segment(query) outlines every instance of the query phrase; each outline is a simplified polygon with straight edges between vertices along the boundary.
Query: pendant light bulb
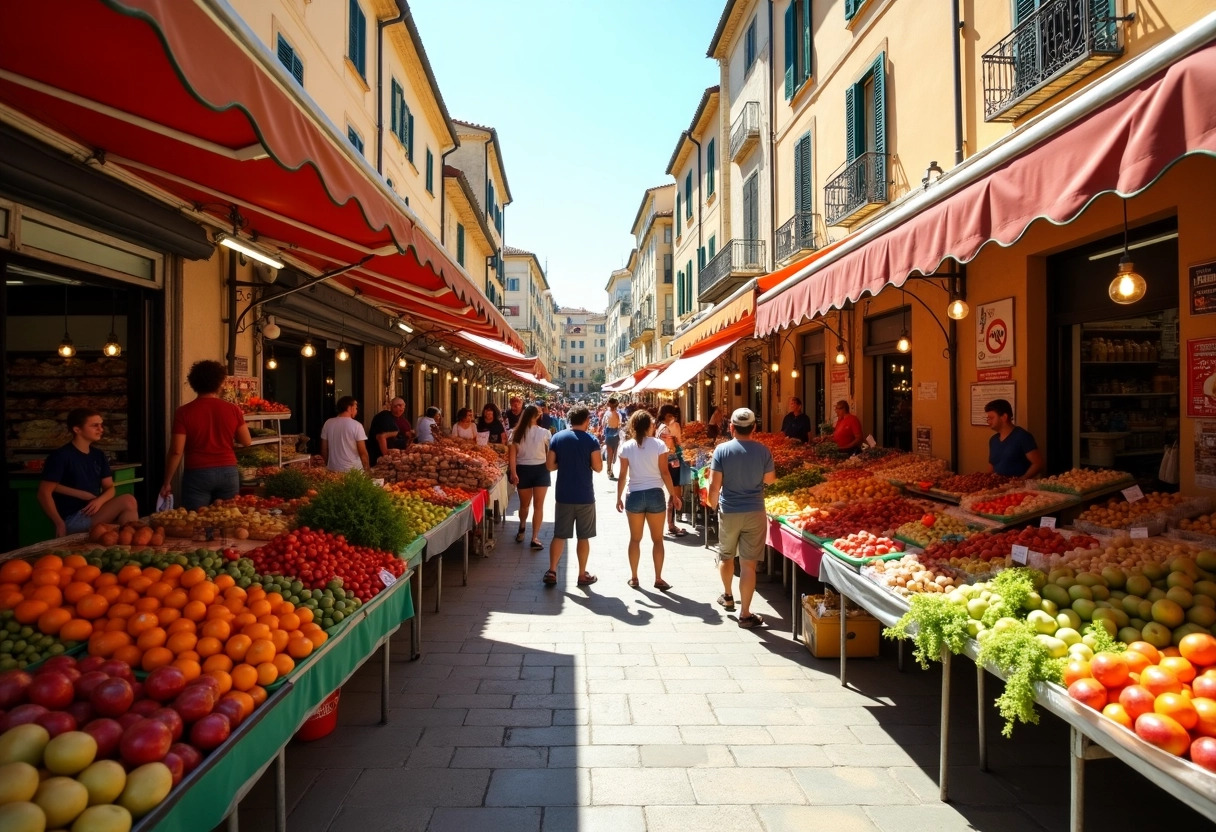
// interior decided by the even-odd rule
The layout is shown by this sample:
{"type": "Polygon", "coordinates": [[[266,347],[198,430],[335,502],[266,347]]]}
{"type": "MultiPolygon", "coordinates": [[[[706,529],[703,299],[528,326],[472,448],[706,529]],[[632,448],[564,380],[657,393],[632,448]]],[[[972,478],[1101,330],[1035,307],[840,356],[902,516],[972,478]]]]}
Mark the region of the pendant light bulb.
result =
{"type": "Polygon", "coordinates": [[[902,333],[896,345],[896,349],[901,353],[908,353],[911,349],[911,341],[908,333],[905,329],[902,333]]]}
{"type": "Polygon", "coordinates": [[[339,361],[344,362],[348,360],[350,356],[349,352],[344,344],[340,344],[336,354],[336,359],[339,361]]]}
{"type": "Polygon", "coordinates": [[[278,365],[277,359],[272,354],[267,361],[266,364],[267,369],[272,371],[277,369],[278,365]]]}
{"type": "Polygon", "coordinates": [[[316,354],[316,350],[311,341],[312,340],[306,340],[301,350],[301,355],[306,358],[313,358],[316,354]]]}
{"type": "Polygon", "coordinates": [[[798,371],[796,369],[792,369],[791,372],[791,378],[797,379],[799,375],[798,371]]]}
{"type": "Polygon", "coordinates": [[[60,357],[67,358],[73,357],[76,353],[76,350],[68,332],[65,330],[64,336],[57,349],[57,352],[60,357]]]}
{"type": "Polygon", "coordinates": [[[1142,276],[1135,271],[1134,265],[1129,256],[1125,253],[1120,260],[1117,274],[1109,286],[1109,296],[1112,301],[1118,304],[1125,305],[1134,303],[1142,299],[1146,292],[1146,282],[1142,276]]]}
{"type": "Polygon", "coordinates": [[[948,317],[954,320],[963,320],[969,315],[970,309],[968,304],[960,298],[955,298],[950,303],[947,309],[947,313],[948,317]]]}
{"type": "Polygon", "coordinates": [[[734,380],[738,382],[741,378],[741,373],[737,371],[734,374],[734,380]]]}
{"type": "Polygon", "coordinates": [[[111,358],[120,356],[122,349],[115,333],[111,331],[102,350],[104,355],[111,358]]]}
{"type": "Polygon", "coordinates": [[[712,384],[712,379],[707,377],[704,382],[704,383],[706,387],[710,387],[712,384]]]}
{"type": "Polygon", "coordinates": [[[777,361],[773,361],[770,365],[770,371],[774,373],[779,372],[779,365],[777,361]]]}
{"type": "Polygon", "coordinates": [[[842,344],[838,342],[835,358],[835,363],[838,365],[844,365],[847,361],[847,357],[842,344]]]}
{"type": "MultiPolygon", "coordinates": [[[[405,369],[408,363],[406,357],[402,356],[398,358],[397,364],[400,369],[405,369]]],[[[423,369],[425,370],[425,366],[423,369]]]]}

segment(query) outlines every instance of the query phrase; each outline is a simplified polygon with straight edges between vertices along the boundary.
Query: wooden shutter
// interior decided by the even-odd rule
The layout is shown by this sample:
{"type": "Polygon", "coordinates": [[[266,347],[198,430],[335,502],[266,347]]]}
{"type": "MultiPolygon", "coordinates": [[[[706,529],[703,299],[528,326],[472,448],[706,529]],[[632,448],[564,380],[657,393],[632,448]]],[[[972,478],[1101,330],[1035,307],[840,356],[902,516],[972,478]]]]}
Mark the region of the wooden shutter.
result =
{"type": "Polygon", "coordinates": [[[693,207],[692,190],[692,173],[690,169],[686,176],[685,187],[685,198],[687,215],[691,220],[693,207]]]}
{"type": "Polygon", "coordinates": [[[802,186],[803,176],[801,147],[803,139],[799,139],[794,150],[794,211],[796,215],[803,210],[802,205],[802,186]]]}
{"type": "Polygon", "coordinates": [[[784,24],[785,46],[784,54],[785,62],[784,66],[785,72],[784,81],[785,97],[787,101],[793,98],[795,85],[794,77],[795,61],[795,5],[799,0],[792,0],[785,11],[784,24]]]}
{"type": "Polygon", "coordinates": [[[851,20],[856,14],[860,6],[864,0],[845,0],[844,8],[846,21],[851,20]]]}
{"type": "Polygon", "coordinates": [[[414,118],[411,112],[406,108],[407,119],[406,124],[407,139],[406,143],[407,151],[407,157],[412,164],[414,160],[414,118]]]}
{"type": "Polygon", "coordinates": [[[283,65],[292,75],[298,83],[303,84],[303,68],[301,60],[296,54],[294,49],[280,33],[277,38],[276,50],[278,58],[283,65]]]}
{"type": "Polygon", "coordinates": [[[459,265],[464,266],[465,262],[465,229],[462,224],[458,224],[456,229],[457,233],[457,261],[459,265]]]}
{"type": "Polygon", "coordinates": [[[360,75],[366,77],[365,64],[365,41],[366,19],[357,0],[349,0],[349,57],[360,75]]]}
{"type": "Polygon", "coordinates": [[[866,149],[865,145],[866,135],[864,118],[866,106],[864,99],[864,79],[848,87],[846,91],[846,131],[847,161],[851,162],[858,158],[866,149]]]}
{"type": "Polygon", "coordinates": [[[715,141],[711,138],[707,145],[707,196],[712,195],[715,191],[715,176],[716,154],[715,141]]]}
{"type": "Polygon", "coordinates": [[[676,237],[680,237],[682,228],[681,222],[682,218],[681,209],[681,195],[677,192],[675,196],[675,209],[674,213],[675,217],[675,233],[676,237]]]}
{"type": "Polygon", "coordinates": [[[682,270],[677,273],[677,280],[676,284],[677,288],[677,312],[682,315],[684,311],[684,301],[683,297],[684,279],[684,274],[682,270]]]}
{"type": "Polygon", "coordinates": [[[758,238],[758,225],[757,182],[756,175],[754,174],[746,180],[744,187],[743,202],[744,240],[753,241],[758,238]]]}
{"type": "Polygon", "coordinates": [[[391,103],[391,132],[400,139],[400,132],[401,112],[399,106],[399,102],[402,92],[401,86],[394,77],[391,81],[391,91],[390,95],[391,103]]]}
{"type": "Polygon", "coordinates": [[[426,165],[425,170],[426,186],[428,193],[433,193],[434,187],[433,154],[431,150],[427,147],[426,154],[426,165]]]}
{"type": "Polygon", "coordinates": [[[803,81],[812,76],[812,4],[811,0],[801,0],[803,13],[802,26],[802,49],[803,53],[802,74],[803,81]]]}
{"type": "MultiPolygon", "coordinates": [[[[795,212],[800,213],[810,213],[813,209],[812,172],[811,163],[811,137],[809,131],[798,140],[795,149],[795,212]]],[[[797,224],[800,229],[802,224],[797,224]]]]}
{"type": "Polygon", "coordinates": [[[888,152],[887,121],[885,86],[885,51],[877,56],[872,69],[873,97],[873,119],[875,140],[874,175],[874,195],[878,201],[886,202],[887,195],[888,165],[885,156],[888,152]]]}

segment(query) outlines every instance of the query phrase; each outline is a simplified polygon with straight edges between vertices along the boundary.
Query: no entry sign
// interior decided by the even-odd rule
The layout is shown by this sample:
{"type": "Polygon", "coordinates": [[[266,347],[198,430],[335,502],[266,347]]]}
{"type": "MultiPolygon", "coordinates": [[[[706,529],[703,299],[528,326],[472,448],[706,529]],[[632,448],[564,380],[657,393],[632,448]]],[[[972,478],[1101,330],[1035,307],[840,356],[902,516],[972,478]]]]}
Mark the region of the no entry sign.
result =
{"type": "Polygon", "coordinates": [[[977,369],[984,369],[1002,367],[1010,367],[1014,365],[1014,298],[1007,298],[998,301],[979,305],[977,317],[977,345],[976,361],[977,369]]]}

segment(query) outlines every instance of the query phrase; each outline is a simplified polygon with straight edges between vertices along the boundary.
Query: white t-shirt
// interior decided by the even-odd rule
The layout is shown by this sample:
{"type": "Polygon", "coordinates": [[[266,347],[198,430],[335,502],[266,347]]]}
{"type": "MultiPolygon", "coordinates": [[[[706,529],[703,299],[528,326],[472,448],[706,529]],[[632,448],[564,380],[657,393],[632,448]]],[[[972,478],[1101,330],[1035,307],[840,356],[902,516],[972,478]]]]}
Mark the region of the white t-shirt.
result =
{"type": "Polygon", "coordinates": [[[549,442],[551,435],[548,430],[532,424],[521,441],[516,447],[516,465],[537,465],[546,463],[549,442]]]}
{"type": "Polygon", "coordinates": [[[667,444],[654,437],[647,437],[640,442],[632,439],[622,444],[618,451],[618,456],[629,461],[627,492],[632,493],[658,488],[665,488],[659,467],[660,454],[665,459],[668,452],[667,444]]]}
{"type": "Polygon", "coordinates": [[[436,420],[430,417],[424,417],[418,421],[416,432],[416,438],[419,443],[432,443],[436,440],[433,434],[433,430],[436,425],[436,420]]]}
{"type": "Polygon", "coordinates": [[[366,443],[367,437],[363,425],[356,419],[348,417],[333,417],[324,423],[321,433],[321,438],[328,443],[328,453],[327,468],[332,471],[341,472],[352,470],[362,470],[363,464],[357,451],[358,443],[366,443]]]}
{"type": "Polygon", "coordinates": [[[451,435],[455,437],[476,440],[477,438],[477,429],[475,423],[465,425],[458,423],[451,429],[451,435]]]}

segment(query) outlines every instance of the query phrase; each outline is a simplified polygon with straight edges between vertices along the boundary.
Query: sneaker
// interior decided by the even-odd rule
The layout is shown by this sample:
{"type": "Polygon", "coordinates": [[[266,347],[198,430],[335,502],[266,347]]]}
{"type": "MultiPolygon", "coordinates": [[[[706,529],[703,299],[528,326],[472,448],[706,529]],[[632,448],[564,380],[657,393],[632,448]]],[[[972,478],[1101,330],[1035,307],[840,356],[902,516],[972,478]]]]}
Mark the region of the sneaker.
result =
{"type": "Polygon", "coordinates": [[[732,595],[729,595],[724,593],[717,597],[717,604],[723,607],[728,612],[735,610],[735,603],[732,595]]]}

